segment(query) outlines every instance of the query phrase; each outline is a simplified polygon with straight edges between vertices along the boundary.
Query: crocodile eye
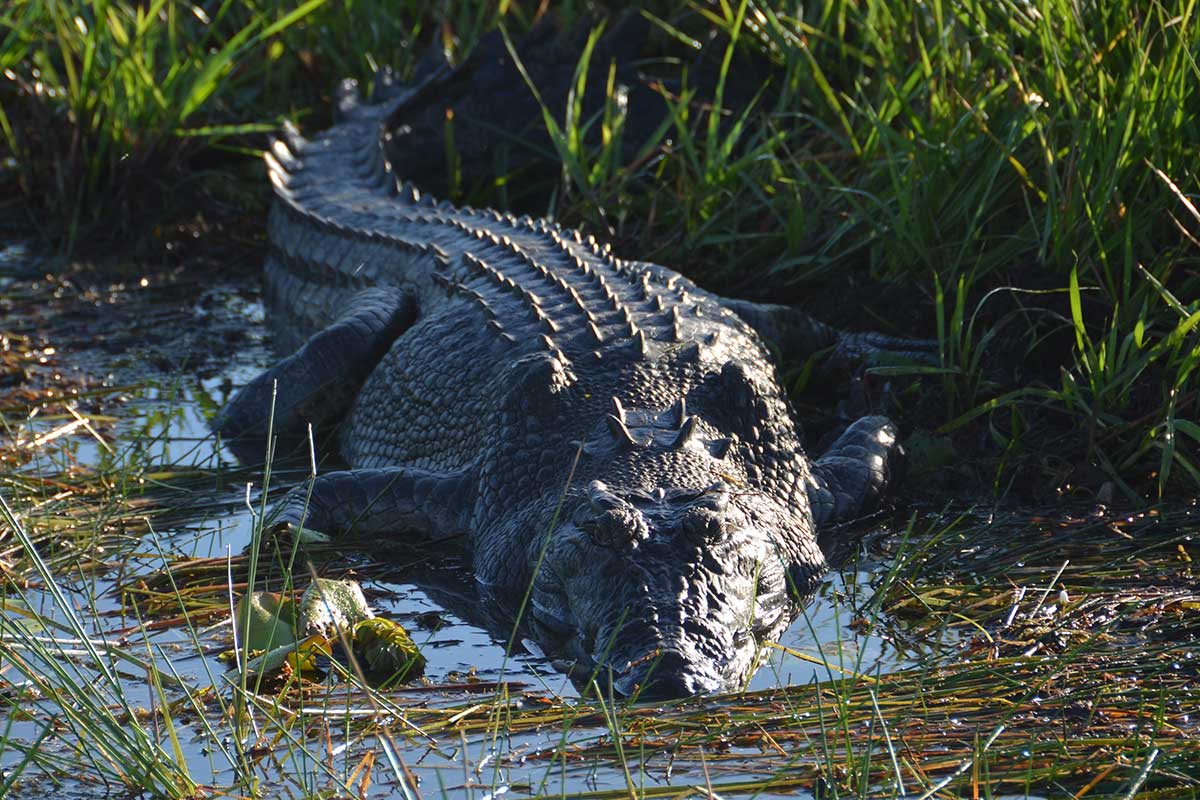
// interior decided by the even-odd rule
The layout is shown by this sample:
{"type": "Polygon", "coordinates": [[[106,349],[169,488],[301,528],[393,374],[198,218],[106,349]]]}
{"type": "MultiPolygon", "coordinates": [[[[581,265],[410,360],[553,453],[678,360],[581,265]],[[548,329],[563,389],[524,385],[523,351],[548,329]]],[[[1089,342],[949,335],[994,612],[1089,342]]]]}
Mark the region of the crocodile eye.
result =
{"type": "Polygon", "coordinates": [[[607,489],[606,485],[599,481],[592,481],[588,488],[588,503],[593,511],[602,512],[617,508],[624,505],[623,501],[607,489]]]}
{"type": "Polygon", "coordinates": [[[696,507],[721,512],[725,511],[730,501],[730,495],[725,483],[716,483],[704,489],[692,504],[696,507]]]}

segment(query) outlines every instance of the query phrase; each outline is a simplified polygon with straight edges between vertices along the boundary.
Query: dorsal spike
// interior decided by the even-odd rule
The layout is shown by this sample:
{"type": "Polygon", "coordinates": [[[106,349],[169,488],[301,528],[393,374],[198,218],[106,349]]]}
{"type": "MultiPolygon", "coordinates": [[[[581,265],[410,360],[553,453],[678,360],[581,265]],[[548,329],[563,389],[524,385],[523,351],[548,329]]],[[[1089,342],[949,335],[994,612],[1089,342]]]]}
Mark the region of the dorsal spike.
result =
{"type": "Polygon", "coordinates": [[[297,127],[289,120],[284,120],[282,127],[282,132],[285,140],[294,155],[300,156],[308,142],[300,133],[297,127]]]}
{"type": "Polygon", "coordinates": [[[625,423],[620,419],[610,414],[605,417],[610,434],[618,446],[625,449],[632,449],[638,445],[625,423]]]}
{"type": "Polygon", "coordinates": [[[594,322],[588,321],[588,329],[598,345],[604,342],[604,336],[600,330],[594,322]]]}
{"type": "Polygon", "coordinates": [[[345,79],[339,83],[335,91],[335,111],[339,122],[350,118],[360,111],[362,104],[362,99],[358,87],[358,82],[353,79],[345,79]]]}
{"type": "Polygon", "coordinates": [[[612,414],[623,424],[626,422],[627,418],[626,411],[623,405],[617,396],[614,395],[611,399],[612,408],[613,408],[612,414]]]}
{"type": "Polygon", "coordinates": [[[681,428],[688,419],[686,409],[686,402],[685,398],[681,396],[673,405],[671,409],[672,420],[674,427],[681,428]]]}
{"type": "Polygon", "coordinates": [[[682,449],[688,442],[694,438],[698,425],[698,417],[694,415],[687,417],[671,444],[671,449],[682,449]]]}
{"type": "Polygon", "coordinates": [[[679,352],[681,360],[691,363],[699,363],[701,359],[701,352],[700,343],[693,341],[689,341],[680,348],[679,352]]]}
{"type": "Polygon", "coordinates": [[[275,139],[271,143],[271,151],[278,163],[286,170],[290,173],[298,170],[302,168],[302,162],[295,155],[283,140],[275,139]]]}
{"type": "Polygon", "coordinates": [[[638,329],[634,334],[632,338],[636,349],[640,356],[645,357],[649,356],[649,342],[648,338],[643,330],[638,329]]]}
{"type": "Polygon", "coordinates": [[[710,442],[710,451],[715,458],[720,459],[724,459],[728,454],[732,448],[733,442],[733,438],[722,438],[710,442]]]}
{"type": "Polygon", "coordinates": [[[270,151],[264,151],[264,160],[267,165],[268,176],[277,194],[286,199],[290,199],[294,197],[292,190],[292,177],[289,172],[270,151]]]}

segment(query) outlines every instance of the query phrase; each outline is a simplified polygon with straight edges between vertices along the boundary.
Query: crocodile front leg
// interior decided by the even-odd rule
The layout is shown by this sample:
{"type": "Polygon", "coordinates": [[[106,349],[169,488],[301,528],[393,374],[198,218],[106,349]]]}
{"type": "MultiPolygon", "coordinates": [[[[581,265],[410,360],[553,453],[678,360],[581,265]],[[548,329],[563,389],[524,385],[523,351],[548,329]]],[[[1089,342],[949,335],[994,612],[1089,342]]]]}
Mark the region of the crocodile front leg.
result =
{"type": "Polygon", "coordinates": [[[444,539],[467,533],[467,520],[474,504],[476,484],[473,471],[437,472],[411,467],[378,468],[331,472],[317,477],[310,484],[294,488],[273,511],[273,522],[326,536],[355,535],[359,536],[418,531],[431,539],[444,539]]]}
{"type": "Polygon", "coordinates": [[[806,489],[817,527],[848,521],[874,509],[885,492],[902,452],[898,442],[896,426],[887,418],[882,416],[867,416],[856,421],[838,438],[824,455],[812,464],[812,477],[806,489]]]}
{"type": "Polygon", "coordinates": [[[233,444],[237,454],[261,454],[269,430],[282,441],[298,443],[306,437],[308,424],[318,428],[334,424],[344,417],[368,376],[396,339],[410,326],[417,316],[417,302],[407,293],[392,289],[369,289],[357,294],[347,306],[350,310],[336,322],[314,335],[298,350],[258,376],[237,392],[214,421],[214,428],[233,444]]]}
{"type": "Polygon", "coordinates": [[[867,332],[860,333],[841,331],[789,306],[727,298],[721,298],[722,304],[740,317],[764,338],[775,343],[779,347],[784,359],[790,361],[802,360],[819,351],[829,349],[831,361],[849,366],[877,366],[907,362],[929,365],[937,363],[937,340],[908,339],[867,332]]]}

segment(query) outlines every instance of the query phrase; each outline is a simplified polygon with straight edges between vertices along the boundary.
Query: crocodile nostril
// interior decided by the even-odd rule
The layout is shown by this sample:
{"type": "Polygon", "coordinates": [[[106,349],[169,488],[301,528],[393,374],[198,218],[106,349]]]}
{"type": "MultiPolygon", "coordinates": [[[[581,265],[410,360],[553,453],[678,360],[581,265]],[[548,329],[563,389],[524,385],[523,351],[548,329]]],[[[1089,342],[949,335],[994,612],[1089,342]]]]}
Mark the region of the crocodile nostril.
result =
{"type": "Polygon", "coordinates": [[[680,520],[680,527],[685,536],[697,541],[717,541],[725,535],[729,524],[721,513],[704,508],[693,508],[686,511],[680,520]]]}
{"type": "Polygon", "coordinates": [[[648,525],[640,513],[632,507],[626,505],[598,511],[593,508],[590,512],[583,507],[576,513],[575,522],[578,528],[586,532],[594,544],[611,548],[626,546],[634,546],[648,537],[648,525]]]}

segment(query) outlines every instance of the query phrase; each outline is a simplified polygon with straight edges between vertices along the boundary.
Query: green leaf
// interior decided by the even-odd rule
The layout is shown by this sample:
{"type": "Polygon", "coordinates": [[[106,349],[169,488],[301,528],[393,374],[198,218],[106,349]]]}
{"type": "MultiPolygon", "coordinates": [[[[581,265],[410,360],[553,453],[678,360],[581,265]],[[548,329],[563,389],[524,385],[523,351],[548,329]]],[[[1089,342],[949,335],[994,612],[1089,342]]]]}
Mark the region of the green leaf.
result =
{"type": "Polygon", "coordinates": [[[1081,301],[1081,295],[1077,269],[1073,267],[1070,273],[1069,284],[1069,303],[1076,336],[1078,351],[1082,353],[1086,352],[1085,343],[1086,329],[1084,325],[1081,301]]]}
{"type": "Polygon", "coordinates": [[[295,628],[294,604],[275,592],[259,591],[241,596],[236,609],[236,629],[240,638],[243,652],[262,651],[293,643],[296,639],[295,628]]]}

